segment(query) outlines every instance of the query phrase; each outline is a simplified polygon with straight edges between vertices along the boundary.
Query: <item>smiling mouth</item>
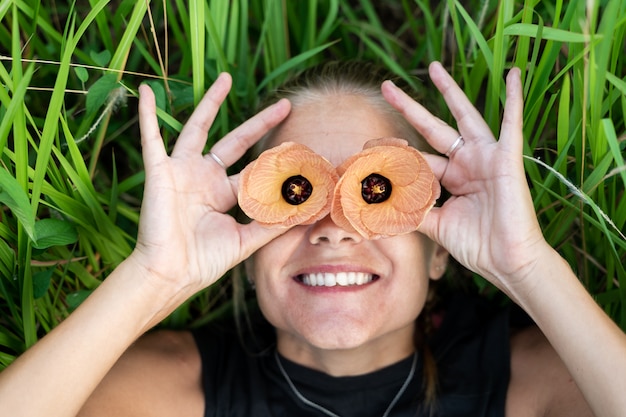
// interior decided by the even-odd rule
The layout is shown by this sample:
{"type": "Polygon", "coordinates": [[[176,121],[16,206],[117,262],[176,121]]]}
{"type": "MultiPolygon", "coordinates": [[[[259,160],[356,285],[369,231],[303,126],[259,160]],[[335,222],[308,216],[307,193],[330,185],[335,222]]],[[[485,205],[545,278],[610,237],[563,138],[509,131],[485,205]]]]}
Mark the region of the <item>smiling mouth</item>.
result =
{"type": "Polygon", "coordinates": [[[299,282],[307,286],[323,286],[327,287],[340,286],[355,286],[364,285],[376,280],[378,276],[373,274],[361,272],[341,272],[337,273],[317,273],[301,274],[296,276],[295,279],[299,282]]]}

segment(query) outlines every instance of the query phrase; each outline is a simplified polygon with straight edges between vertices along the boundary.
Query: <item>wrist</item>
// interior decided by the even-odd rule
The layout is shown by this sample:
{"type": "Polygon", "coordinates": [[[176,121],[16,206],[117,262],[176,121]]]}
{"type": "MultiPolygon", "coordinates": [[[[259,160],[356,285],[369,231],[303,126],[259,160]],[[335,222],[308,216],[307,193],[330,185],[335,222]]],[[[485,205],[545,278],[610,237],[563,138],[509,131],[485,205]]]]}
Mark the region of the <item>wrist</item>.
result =
{"type": "Polygon", "coordinates": [[[140,326],[139,333],[145,332],[165,318],[196,292],[187,281],[170,277],[163,276],[149,265],[142,261],[141,257],[132,253],[128,258],[121,263],[110,276],[106,278],[102,286],[108,286],[109,290],[118,294],[120,301],[126,304],[132,303],[129,313],[137,318],[137,322],[140,326]]]}
{"type": "Polygon", "coordinates": [[[529,257],[521,266],[496,278],[502,283],[503,291],[514,301],[523,306],[528,298],[534,297],[537,291],[541,289],[549,281],[553,282],[564,276],[573,276],[572,270],[565,260],[561,257],[559,253],[546,242],[542,241],[537,244],[529,257]]]}
{"type": "Polygon", "coordinates": [[[528,268],[521,270],[508,280],[513,284],[506,289],[509,297],[528,312],[535,309],[539,304],[549,303],[566,294],[569,290],[575,288],[578,292],[581,285],[567,261],[552,247],[545,243],[544,247],[538,252],[532,264],[528,268]]]}

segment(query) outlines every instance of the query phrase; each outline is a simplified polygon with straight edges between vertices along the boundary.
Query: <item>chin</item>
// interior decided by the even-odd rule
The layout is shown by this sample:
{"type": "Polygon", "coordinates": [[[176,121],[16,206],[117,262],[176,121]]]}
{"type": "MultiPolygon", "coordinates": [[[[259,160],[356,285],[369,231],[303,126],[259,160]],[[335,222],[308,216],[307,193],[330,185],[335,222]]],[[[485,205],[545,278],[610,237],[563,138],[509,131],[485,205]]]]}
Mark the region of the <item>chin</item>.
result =
{"type": "Polygon", "coordinates": [[[308,337],[304,335],[308,343],[317,349],[322,350],[347,350],[356,349],[365,345],[370,341],[370,337],[359,332],[347,331],[343,330],[333,331],[327,331],[321,334],[317,333],[308,337]]]}
{"type": "Polygon", "coordinates": [[[317,320],[308,320],[304,323],[300,323],[297,327],[298,331],[303,339],[310,345],[317,349],[326,350],[347,350],[359,348],[378,338],[379,333],[385,333],[385,330],[380,328],[369,320],[351,319],[347,317],[340,318],[336,317],[328,318],[317,317],[317,320]]]}
{"type": "Polygon", "coordinates": [[[284,349],[280,352],[293,359],[305,352],[314,353],[348,351],[366,346],[380,334],[380,325],[343,313],[335,312],[331,314],[317,310],[305,314],[301,312],[291,312],[292,314],[266,315],[266,319],[276,328],[277,342],[284,349]]]}

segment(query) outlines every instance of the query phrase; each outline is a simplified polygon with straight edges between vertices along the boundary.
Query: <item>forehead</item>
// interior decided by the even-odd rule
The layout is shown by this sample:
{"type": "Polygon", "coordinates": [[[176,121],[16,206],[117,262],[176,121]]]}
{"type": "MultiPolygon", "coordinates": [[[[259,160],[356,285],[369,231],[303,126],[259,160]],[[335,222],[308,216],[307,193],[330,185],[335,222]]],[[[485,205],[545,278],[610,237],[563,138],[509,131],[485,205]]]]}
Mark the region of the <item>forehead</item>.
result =
{"type": "Polygon", "coordinates": [[[277,128],[269,144],[270,147],[288,141],[301,143],[309,147],[332,162],[334,165],[338,165],[348,157],[362,150],[364,143],[371,139],[398,135],[391,118],[381,110],[377,108],[365,97],[354,95],[330,95],[316,98],[306,102],[294,105],[288,118],[277,128]]]}

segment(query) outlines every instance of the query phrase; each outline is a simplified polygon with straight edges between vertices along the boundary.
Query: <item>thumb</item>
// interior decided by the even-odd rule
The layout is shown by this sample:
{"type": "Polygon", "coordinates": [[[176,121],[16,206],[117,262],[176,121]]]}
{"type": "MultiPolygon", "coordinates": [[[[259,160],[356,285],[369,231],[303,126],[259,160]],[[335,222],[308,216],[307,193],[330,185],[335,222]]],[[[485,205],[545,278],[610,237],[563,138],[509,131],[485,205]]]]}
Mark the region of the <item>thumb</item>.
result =
{"type": "Polygon", "coordinates": [[[430,239],[439,244],[443,246],[439,235],[440,225],[441,212],[442,208],[438,207],[433,207],[427,214],[422,222],[418,228],[419,232],[425,235],[430,239]]]}
{"type": "Polygon", "coordinates": [[[277,226],[270,227],[264,226],[253,220],[252,222],[241,226],[240,237],[241,235],[241,248],[242,260],[246,259],[254,253],[254,252],[274,239],[289,231],[292,227],[275,227],[277,226]]]}

